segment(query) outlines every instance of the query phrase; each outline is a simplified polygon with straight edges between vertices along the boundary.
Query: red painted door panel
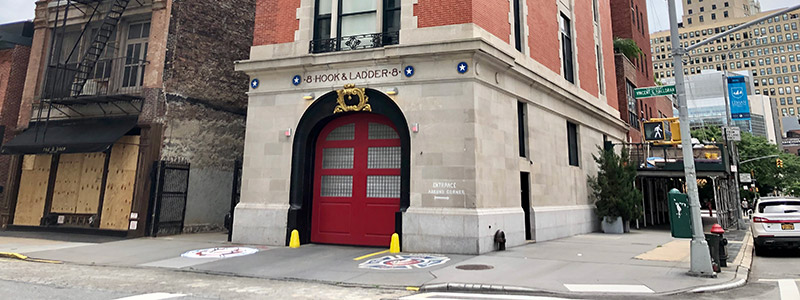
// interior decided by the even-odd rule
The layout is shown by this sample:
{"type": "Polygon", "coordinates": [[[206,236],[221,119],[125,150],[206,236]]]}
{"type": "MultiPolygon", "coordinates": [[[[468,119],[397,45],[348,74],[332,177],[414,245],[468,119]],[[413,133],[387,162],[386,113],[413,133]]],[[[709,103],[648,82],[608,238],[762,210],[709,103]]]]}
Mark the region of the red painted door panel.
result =
{"type": "Polygon", "coordinates": [[[321,131],[315,151],[314,194],[312,209],[311,241],[318,243],[342,244],[376,246],[388,246],[395,229],[395,212],[399,211],[400,195],[400,140],[394,127],[389,120],[382,116],[369,113],[358,113],[349,115],[333,120],[321,131]]]}

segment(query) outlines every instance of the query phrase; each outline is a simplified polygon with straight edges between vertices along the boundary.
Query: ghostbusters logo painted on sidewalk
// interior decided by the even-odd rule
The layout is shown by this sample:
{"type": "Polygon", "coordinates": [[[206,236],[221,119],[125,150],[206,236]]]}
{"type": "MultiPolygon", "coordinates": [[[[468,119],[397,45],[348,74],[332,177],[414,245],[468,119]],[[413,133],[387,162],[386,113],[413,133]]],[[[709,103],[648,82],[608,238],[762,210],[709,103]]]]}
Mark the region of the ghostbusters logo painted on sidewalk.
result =
{"type": "Polygon", "coordinates": [[[205,249],[193,250],[183,253],[180,257],[193,258],[227,258],[248,255],[258,252],[258,249],[245,247],[218,247],[214,248],[209,248],[205,249]]]}
{"type": "Polygon", "coordinates": [[[372,259],[359,264],[359,268],[382,270],[407,270],[415,268],[426,268],[446,263],[449,259],[448,257],[425,254],[409,254],[407,255],[393,255],[372,259]]]}

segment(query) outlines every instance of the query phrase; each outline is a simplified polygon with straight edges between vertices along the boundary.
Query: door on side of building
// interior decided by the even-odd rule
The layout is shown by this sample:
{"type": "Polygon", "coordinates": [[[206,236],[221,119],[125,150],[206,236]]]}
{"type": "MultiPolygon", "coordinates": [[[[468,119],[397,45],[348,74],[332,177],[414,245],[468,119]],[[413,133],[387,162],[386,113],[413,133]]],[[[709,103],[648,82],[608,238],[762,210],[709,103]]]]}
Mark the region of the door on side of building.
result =
{"type": "Polygon", "coordinates": [[[333,120],[323,128],[317,140],[314,179],[314,192],[312,208],[311,241],[317,243],[341,244],[375,246],[388,246],[395,227],[395,213],[400,209],[401,179],[401,142],[394,126],[385,116],[369,113],[353,113],[333,120]]]}

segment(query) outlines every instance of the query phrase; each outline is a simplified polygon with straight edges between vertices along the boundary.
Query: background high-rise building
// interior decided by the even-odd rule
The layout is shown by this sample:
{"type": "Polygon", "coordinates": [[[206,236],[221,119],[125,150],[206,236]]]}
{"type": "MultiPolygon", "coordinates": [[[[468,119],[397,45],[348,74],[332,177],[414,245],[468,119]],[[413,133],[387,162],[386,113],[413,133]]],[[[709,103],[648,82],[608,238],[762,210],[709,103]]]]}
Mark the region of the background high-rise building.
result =
{"type": "MultiPolygon", "coordinates": [[[[753,94],[769,96],[777,101],[780,116],[792,116],[800,114],[800,64],[800,40],[798,26],[800,26],[800,9],[795,11],[768,19],[746,29],[738,31],[702,47],[688,52],[684,59],[684,75],[698,74],[705,70],[745,70],[750,72],[753,77],[753,94]]],[[[651,34],[651,49],[655,80],[667,83],[674,83],[674,67],[672,61],[670,36],[668,30],[651,34]]],[[[688,47],[719,33],[724,32],[742,24],[774,12],[770,11],[746,17],[726,20],[711,24],[702,24],[684,27],[679,30],[682,46],[688,47]]]]}
{"type": "Polygon", "coordinates": [[[695,25],[712,24],[722,21],[749,16],[760,13],[760,4],[755,0],[683,0],[683,25],[687,27],[695,25]]]}

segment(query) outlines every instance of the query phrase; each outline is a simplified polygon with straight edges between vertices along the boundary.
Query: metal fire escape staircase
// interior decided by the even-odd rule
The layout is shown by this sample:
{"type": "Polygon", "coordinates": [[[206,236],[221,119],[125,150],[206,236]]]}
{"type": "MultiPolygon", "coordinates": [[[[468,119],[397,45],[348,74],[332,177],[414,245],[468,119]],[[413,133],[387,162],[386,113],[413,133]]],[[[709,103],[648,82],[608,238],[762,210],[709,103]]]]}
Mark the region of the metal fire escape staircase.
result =
{"type": "MultiPolygon", "coordinates": [[[[81,58],[77,68],[77,71],[71,86],[71,96],[77,96],[81,94],[85,84],[93,71],[99,59],[103,53],[109,41],[112,37],[130,0],[113,0],[107,13],[94,37],[93,37],[89,47],[81,58]]],[[[92,0],[77,1],[78,2],[93,2],[92,0]]],[[[103,0],[95,0],[94,2],[99,2],[103,0]]]]}

